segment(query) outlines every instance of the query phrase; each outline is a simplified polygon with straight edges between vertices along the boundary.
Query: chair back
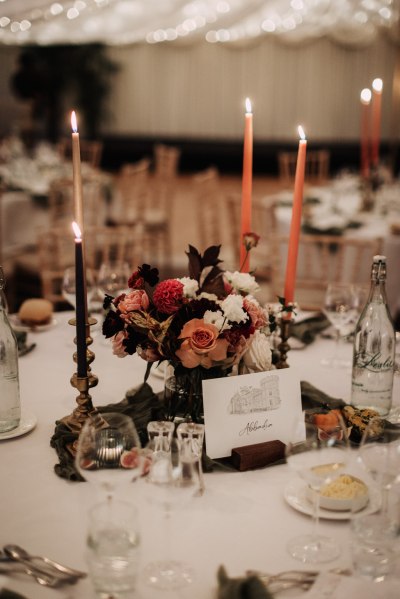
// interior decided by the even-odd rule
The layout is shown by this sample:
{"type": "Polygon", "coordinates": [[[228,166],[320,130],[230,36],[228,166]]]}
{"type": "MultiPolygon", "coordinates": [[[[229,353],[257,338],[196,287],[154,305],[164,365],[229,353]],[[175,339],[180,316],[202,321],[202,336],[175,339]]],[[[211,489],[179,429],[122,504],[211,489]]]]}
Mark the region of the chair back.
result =
{"type": "Polygon", "coordinates": [[[164,178],[167,179],[176,177],[178,173],[178,169],[181,152],[179,148],[162,144],[156,144],[154,147],[154,173],[156,177],[164,178]]]}
{"type": "MultiPolygon", "coordinates": [[[[330,153],[326,150],[317,150],[313,151],[308,151],[306,155],[305,176],[305,181],[311,183],[320,183],[328,180],[329,176],[329,171],[330,153]]],[[[279,152],[278,157],[279,176],[282,181],[289,183],[294,181],[297,162],[297,152],[279,152]]]]}
{"type": "MultiPolygon", "coordinates": [[[[98,168],[100,167],[103,149],[103,142],[99,141],[92,141],[80,139],[80,152],[81,162],[88,164],[94,168],[98,168]]],[[[70,138],[66,138],[57,143],[57,151],[61,158],[70,160],[72,157],[72,142],[70,138]]]]}
{"type": "MultiPolygon", "coordinates": [[[[67,225],[71,223],[74,212],[74,194],[73,181],[70,179],[57,179],[51,183],[48,196],[49,212],[49,222],[50,226],[67,225]]],[[[99,226],[106,224],[107,212],[107,203],[104,186],[98,180],[83,178],[82,183],[84,222],[86,226],[99,226]]]]}
{"type": "Polygon", "coordinates": [[[148,194],[150,166],[151,163],[149,159],[145,158],[135,163],[127,163],[123,165],[115,179],[114,186],[114,194],[110,211],[110,219],[113,224],[132,224],[138,221],[145,208],[148,194]]]}
{"type": "MultiPolygon", "coordinates": [[[[358,239],[325,235],[300,235],[295,290],[295,298],[301,309],[317,310],[323,308],[324,294],[329,283],[345,283],[362,285],[369,281],[371,264],[373,256],[382,252],[382,238],[358,239]]],[[[272,265],[272,287],[274,296],[283,296],[288,244],[288,236],[275,236],[270,237],[272,265]]]]}
{"type": "MultiPolygon", "coordinates": [[[[143,243],[141,226],[134,227],[85,227],[84,234],[84,247],[86,268],[96,275],[102,263],[112,261],[125,261],[132,265],[132,271],[144,261],[142,251],[143,243]]],[[[42,287],[42,296],[56,304],[63,301],[62,290],[62,280],[65,269],[74,264],[75,256],[74,239],[71,226],[59,226],[40,233],[38,237],[38,247],[39,269],[42,287]]]]}

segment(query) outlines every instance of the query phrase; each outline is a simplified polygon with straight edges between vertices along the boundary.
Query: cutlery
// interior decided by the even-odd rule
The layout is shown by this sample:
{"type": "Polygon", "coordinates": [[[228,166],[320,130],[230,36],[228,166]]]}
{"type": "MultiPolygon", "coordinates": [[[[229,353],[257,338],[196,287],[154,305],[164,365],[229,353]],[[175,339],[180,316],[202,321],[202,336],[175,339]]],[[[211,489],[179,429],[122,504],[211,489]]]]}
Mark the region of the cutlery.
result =
{"type": "Polygon", "coordinates": [[[51,571],[45,567],[40,567],[31,563],[28,559],[21,557],[18,551],[15,551],[15,547],[12,545],[7,545],[3,547],[4,554],[10,561],[18,563],[24,566],[24,571],[35,578],[39,584],[46,586],[56,586],[65,583],[74,584],[79,579],[75,576],[69,575],[59,572],[54,569],[51,571]]]}
{"type": "Polygon", "coordinates": [[[6,557],[0,556],[0,574],[8,575],[16,573],[25,573],[32,577],[42,586],[55,587],[59,586],[71,580],[66,579],[65,577],[53,576],[46,574],[42,571],[34,567],[23,564],[12,560],[6,557]],[[15,569],[14,565],[17,566],[15,569]]]}
{"type": "Polygon", "coordinates": [[[71,568],[55,561],[45,556],[40,556],[32,555],[25,550],[21,547],[17,545],[6,545],[4,549],[6,553],[11,553],[16,557],[12,559],[22,559],[26,561],[39,560],[52,567],[58,571],[70,577],[83,578],[87,576],[86,573],[76,569],[71,568]]]}

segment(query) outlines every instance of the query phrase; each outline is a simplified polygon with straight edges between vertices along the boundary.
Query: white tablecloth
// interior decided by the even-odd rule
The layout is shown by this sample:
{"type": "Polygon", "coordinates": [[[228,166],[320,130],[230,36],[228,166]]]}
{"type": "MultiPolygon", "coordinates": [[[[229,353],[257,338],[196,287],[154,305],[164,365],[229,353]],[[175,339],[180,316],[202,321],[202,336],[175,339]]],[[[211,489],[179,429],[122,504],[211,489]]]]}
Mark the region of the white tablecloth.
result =
{"type": "MultiPolygon", "coordinates": [[[[72,360],[74,329],[66,323],[70,313],[56,314],[57,324],[51,331],[28,335],[30,340],[38,344],[33,352],[20,359],[20,380],[23,411],[36,413],[38,420],[37,428],[25,436],[0,442],[0,500],[1,512],[0,547],[7,543],[17,543],[37,554],[44,554],[75,567],[85,569],[85,532],[88,507],[97,499],[93,488],[87,483],[71,483],[57,477],[53,470],[57,455],[49,444],[56,420],[71,412],[75,405],[76,392],[70,385],[69,380],[74,368],[72,360]]],[[[293,476],[287,466],[283,465],[245,473],[217,472],[205,475],[206,493],[172,518],[171,554],[193,563],[197,578],[191,588],[170,594],[148,589],[139,581],[138,596],[142,598],[170,597],[211,599],[216,586],[216,573],[219,565],[224,563],[230,576],[240,576],[249,568],[273,572],[302,566],[287,554],[286,543],[291,536],[310,531],[311,519],[296,511],[285,502],[283,495],[285,487],[293,476]]],[[[93,403],[97,405],[121,400],[127,388],[142,382],[146,364],[137,357],[116,358],[98,332],[93,345],[96,357],[91,370],[99,376],[99,386],[92,391],[93,403]]],[[[349,397],[350,372],[331,370],[320,366],[320,358],[333,350],[331,340],[319,340],[307,349],[289,352],[289,363],[298,369],[302,380],[306,380],[337,397],[349,397]]],[[[128,499],[137,504],[140,513],[142,537],[141,567],[154,557],[162,557],[163,544],[158,515],[144,498],[139,483],[130,487],[128,499]]],[[[31,599],[52,599],[57,597],[87,599],[94,596],[89,579],[58,591],[44,588],[22,576],[8,580],[7,587],[24,594],[31,599]]],[[[340,559],[320,569],[349,566],[349,521],[322,520],[321,531],[332,535],[342,544],[340,559]]],[[[151,375],[150,382],[156,392],[162,389],[162,380],[151,375]]],[[[343,355],[351,357],[351,345],[344,345],[343,355]]],[[[396,399],[399,394],[398,377],[396,383],[396,399]]]]}

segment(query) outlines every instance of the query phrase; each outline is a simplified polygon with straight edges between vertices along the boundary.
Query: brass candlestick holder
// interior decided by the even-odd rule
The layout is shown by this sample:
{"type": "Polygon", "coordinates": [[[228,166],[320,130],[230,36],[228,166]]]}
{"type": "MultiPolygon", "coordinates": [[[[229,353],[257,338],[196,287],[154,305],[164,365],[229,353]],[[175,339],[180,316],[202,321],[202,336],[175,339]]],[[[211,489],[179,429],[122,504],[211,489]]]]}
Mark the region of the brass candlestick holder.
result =
{"type": "Polygon", "coordinates": [[[277,347],[279,354],[279,359],[276,364],[276,368],[279,369],[287,368],[290,366],[287,362],[287,355],[290,348],[288,341],[290,334],[290,330],[291,318],[281,318],[280,325],[280,333],[281,341],[277,347]]]}
{"type": "MultiPolygon", "coordinates": [[[[97,323],[96,319],[89,317],[86,326],[86,345],[87,377],[78,377],[76,371],[72,376],[70,380],[72,386],[78,390],[79,394],[76,398],[77,406],[71,414],[61,419],[61,422],[67,426],[71,431],[79,433],[84,423],[89,415],[94,416],[98,413],[96,408],[93,407],[91,396],[88,389],[95,387],[98,383],[98,377],[91,372],[90,364],[94,361],[95,355],[93,351],[88,348],[94,342],[90,334],[90,327],[97,323]]],[[[76,327],[76,319],[70,319],[69,324],[76,327]]],[[[77,352],[74,352],[73,357],[75,363],[77,363],[77,352]]],[[[77,340],[75,336],[74,341],[76,345],[77,340]]]]}

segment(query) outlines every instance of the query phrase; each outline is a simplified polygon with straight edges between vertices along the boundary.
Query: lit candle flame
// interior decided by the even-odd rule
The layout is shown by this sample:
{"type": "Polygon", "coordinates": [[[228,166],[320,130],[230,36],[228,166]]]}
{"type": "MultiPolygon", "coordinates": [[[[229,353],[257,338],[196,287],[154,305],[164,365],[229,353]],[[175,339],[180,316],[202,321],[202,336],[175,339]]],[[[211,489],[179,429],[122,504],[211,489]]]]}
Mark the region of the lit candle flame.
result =
{"type": "Polygon", "coordinates": [[[378,93],[381,93],[383,88],[383,83],[382,79],[378,78],[377,78],[373,80],[372,85],[374,91],[378,93]]]}
{"type": "Polygon", "coordinates": [[[82,236],[81,231],[78,224],[74,221],[72,224],[72,228],[75,236],[75,240],[77,241],[81,241],[82,240],[82,236]]]}
{"type": "Polygon", "coordinates": [[[300,124],[298,127],[298,133],[300,137],[301,140],[306,140],[306,136],[303,128],[300,124]]]}
{"type": "Polygon", "coordinates": [[[366,105],[367,105],[370,103],[372,94],[370,89],[366,88],[364,88],[361,92],[360,96],[361,102],[366,105]]]}
{"type": "Polygon", "coordinates": [[[246,98],[245,103],[246,112],[247,114],[251,114],[252,112],[252,106],[251,102],[249,98],[246,98]]]}
{"type": "Polygon", "coordinates": [[[74,133],[77,133],[78,129],[77,124],[77,119],[75,111],[72,111],[71,116],[71,126],[74,133]]]}

